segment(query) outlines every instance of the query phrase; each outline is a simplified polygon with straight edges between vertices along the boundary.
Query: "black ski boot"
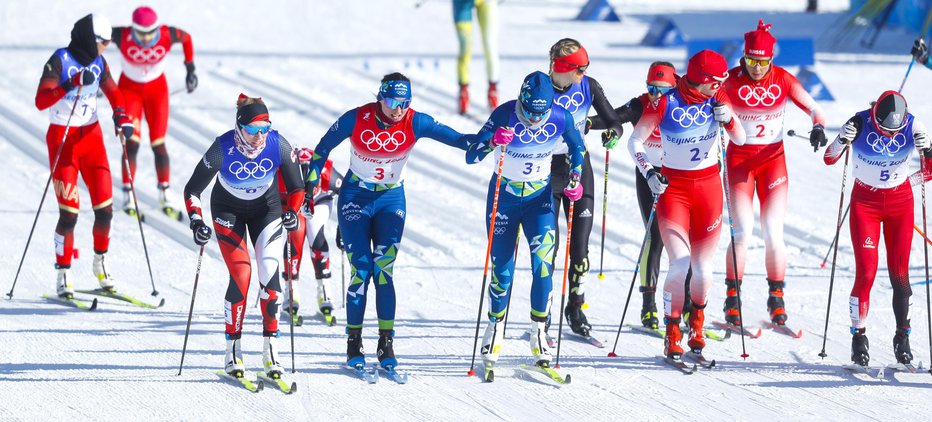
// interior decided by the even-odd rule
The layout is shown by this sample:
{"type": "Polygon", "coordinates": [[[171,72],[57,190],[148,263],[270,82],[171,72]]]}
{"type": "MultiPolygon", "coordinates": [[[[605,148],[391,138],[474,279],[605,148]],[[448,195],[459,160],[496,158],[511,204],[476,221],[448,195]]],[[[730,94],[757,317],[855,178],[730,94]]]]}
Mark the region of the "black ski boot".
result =
{"type": "Polygon", "coordinates": [[[640,288],[643,298],[641,313],[641,322],[644,327],[653,329],[657,329],[659,325],[659,320],[657,314],[657,309],[655,301],[655,290],[652,288],[646,288],[642,286],[640,288]]]}
{"type": "Polygon", "coordinates": [[[356,367],[360,365],[365,366],[365,358],[361,334],[363,329],[359,328],[348,328],[347,331],[348,335],[347,344],[347,365],[351,367],[356,367]]]}
{"type": "Polygon", "coordinates": [[[909,339],[910,328],[897,327],[895,335],[893,339],[893,348],[895,357],[898,363],[905,364],[910,364],[913,358],[910,348],[909,339]]]}
{"type": "Polygon", "coordinates": [[[869,344],[868,339],[865,334],[865,329],[858,329],[853,332],[852,341],[852,352],[851,359],[855,364],[866,367],[869,363],[869,352],[868,354],[869,344]]]}
{"type": "Polygon", "coordinates": [[[741,281],[739,280],[726,279],[726,284],[727,288],[723,311],[725,315],[726,322],[737,326],[741,325],[740,314],[738,307],[738,301],[737,288],[741,281]]]}
{"type": "Polygon", "coordinates": [[[582,300],[574,301],[571,294],[571,299],[564,311],[569,325],[572,331],[580,336],[589,337],[590,335],[591,326],[588,322],[587,318],[581,309],[582,305],[582,300]]]}
{"type": "Polygon", "coordinates": [[[787,318],[783,296],[784,296],[783,290],[785,286],[785,283],[781,281],[773,281],[768,279],[769,289],[769,296],[767,302],[767,308],[771,318],[772,323],[776,325],[785,325],[787,318]]]}
{"type": "Polygon", "coordinates": [[[377,354],[380,365],[384,368],[393,368],[397,366],[397,362],[393,350],[393,330],[383,330],[379,329],[379,337],[377,349],[377,354]]]}

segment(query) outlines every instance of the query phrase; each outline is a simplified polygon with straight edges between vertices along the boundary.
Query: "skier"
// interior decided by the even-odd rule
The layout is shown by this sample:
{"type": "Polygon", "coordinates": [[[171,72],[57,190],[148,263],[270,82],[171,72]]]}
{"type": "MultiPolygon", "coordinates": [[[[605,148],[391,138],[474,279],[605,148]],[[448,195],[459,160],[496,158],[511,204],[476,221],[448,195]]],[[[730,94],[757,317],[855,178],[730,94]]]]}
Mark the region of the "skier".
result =
{"type": "MultiPolygon", "coordinates": [[[[865,333],[871,290],[877,270],[881,231],[887,250],[887,266],[893,290],[893,309],[896,322],[893,349],[897,362],[907,364],[911,362],[912,356],[909,345],[911,290],[909,279],[909,265],[914,217],[913,195],[908,178],[913,148],[929,153],[930,142],[927,130],[908,110],[905,98],[895,91],[885,91],[869,109],[858,112],[844,124],[840,134],[825,152],[824,160],[827,165],[836,164],[849,147],[853,150],[855,183],[851,195],[850,228],[856,266],[855,278],[849,300],[852,340],[852,362],[865,367],[869,362],[868,341],[865,333]]],[[[925,158],[927,167],[931,160],[925,158]]]]}
{"type": "Polygon", "coordinates": [[[102,52],[110,44],[110,23],[103,15],[89,14],[78,20],[71,31],[71,41],[67,47],[56,50],[46,63],[36,92],[35,103],[39,110],[49,109],[50,123],[46,138],[53,184],[59,207],[59,215],[54,238],[57,270],[56,289],[59,297],[72,299],[74,291],[70,269],[73,250],[74,232],[79,210],[79,198],[77,180],[79,171],[89,192],[94,212],[93,237],[94,247],[93,272],[103,290],[114,290],[114,281],[108,270],[104,259],[109,247],[112,212],[112,186],[111,175],[97,113],[97,90],[102,90],[112,106],[115,129],[128,139],[133,133],[132,124],[125,111],[123,96],[113,79],[102,52]]]}
{"type": "Polygon", "coordinates": [[[773,63],[775,38],[770,32],[771,25],[759,20],[757,29],[745,34],[744,56],[740,65],[730,70],[724,89],[748,138],[744,145],[732,145],[728,151],[729,192],[732,202],[736,264],[730,249],[726,254],[726,297],[723,309],[727,323],[740,325],[738,308],[737,285],[742,282],[748,241],[754,226],[753,198],[756,191],[760,204],[761,231],[765,244],[765,263],[769,288],[767,307],[772,324],[785,325],[787,318],[784,301],[786,262],[786,248],[783,235],[784,223],[789,186],[784,149],[783,134],[786,103],[789,99],[810,116],[813,125],[809,138],[814,151],[828,143],[824,131],[825,118],[821,109],[792,74],[773,63]]]}
{"type": "MultiPolygon", "coordinates": [[[[589,107],[594,107],[608,129],[602,134],[603,146],[608,150],[615,146],[623,131],[621,122],[597,81],[585,74],[590,64],[587,51],[576,39],[564,38],[555,43],[550,50],[550,75],[555,92],[553,101],[571,113],[577,134],[584,132],[589,107]]],[[[587,151],[584,156],[580,182],[584,193],[574,208],[574,228],[570,242],[570,294],[564,312],[572,332],[587,338],[590,334],[591,327],[582,309],[585,299],[585,282],[589,272],[588,244],[593,222],[594,198],[594,178],[590,157],[587,151]]],[[[571,200],[565,197],[562,189],[570,182],[567,178],[570,174],[567,143],[557,141],[551,158],[550,179],[557,221],[554,254],[559,248],[559,215],[562,207],[564,215],[568,213],[571,200]]]]}
{"type": "MultiPolygon", "coordinates": [[[[644,327],[657,329],[659,324],[655,299],[655,295],[660,266],[660,260],[663,249],[663,243],[659,230],[658,219],[654,218],[649,228],[650,233],[641,257],[643,269],[640,273],[640,284],[639,289],[642,294],[641,322],[644,327]]],[[[623,106],[615,109],[621,122],[636,125],[646,110],[654,110],[660,103],[661,97],[675,87],[680,77],[675,72],[675,68],[670,62],[658,61],[651,64],[647,76],[647,92],[631,100],[623,106]]],[[[654,196],[644,176],[636,165],[635,171],[637,200],[645,225],[653,208],[654,196]]],[[[658,126],[643,143],[649,162],[654,168],[662,167],[662,151],[660,130],[658,126]]],[[[590,116],[590,129],[607,129],[605,122],[598,116],[590,116]]],[[[684,316],[691,312],[691,304],[687,295],[683,312],[684,316]]],[[[688,270],[685,283],[688,288],[691,271],[688,270]]]]}
{"type": "Polygon", "coordinates": [[[136,136],[127,139],[126,149],[131,174],[124,167],[122,171],[123,191],[123,211],[132,216],[135,212],[130,184],[136,173],[136,157],[140,146],[141,132],[141,122],[144,114],[148,125],[150,142],[154,156],[160,204],[163,212],[172,218],[180,221],[182,214],[170,191],[170,166],[166,143],[166,135],[169,112],[169,94],[165,74],[165,59],[174,43],[181,43],[184,51],[184,64],[187,70],[186,88],[189,93],[194,91],[198,84],[193,58],[194,54],[192,40],[188,33],[175,27],[160,24],[156,12],[148,6],[140,6],[132,14],[132,27],[113,27],[112,38],[120,50],[122,58],[122,73],[118,85],[125,95],[127,112],[133,120],[136,136]]]}
{"type": "MultiPolygon", "coordinates": [[[[296,283],[299,279],[305,236],[310,245],[312,263],[317,284],[317,302],[319,310],[329,325],[334,325],[336,321],[332,314],[333,306],[329,293],[331,289],[328,282],[331,277],[329,251],[329,246],[324,234],[324,226],[330,217],[334,198],[342,187],[343,176],[332,169],[333,163],[327,159],[321,173],[319,186],[312,192],[313,200],[305,203],[298,217],[299,228],[289,234],[289,239],[285,246],[284,260],[289,263],[282,274],[282,279],[296,283]]],[[[298,283],[292,287],[293,297],[289,300],[288,289],[283,287],[283,304],[287,307],[293,303],[294,311],[287,310],[297,325],[300,299],[298,283]]],[[[297,148],[296,153],[304,178],[308,173],[314,152],[309,148],[297,148]]],[[[278,180],[280,194],[284,205],[287,197],[287,190],[281,177],[278,180]]]]}
{"type": "Polygon", "coordinates": [[[346,174],[337,204],[339,227],[351,265],[351,282],[346,293],[347,321],[347,365],[354,368],[366,365],[362,342],[362,329],[369,282],[375,279],[376,303],[379,326],[377,355],[382,368],[390,369],[398,366],[393,350],[395,299],[393,266],[401,243],[405,220],[404,169],[412,149],[419,138],[430,138],[466,151],[467,137],[440,123],[430,116],[410,108],[412,96],[410,79],[398,72],[383,76],[376,101],[348,111],[337,120],[316,146],[306,184],[306,192],[312,192],[322,181],[323,168],[331,151],[349,137],[351,144],[350,168],[346,174]]]}
{"type": "Polygon", "coordinates": [[[677,82],[676,87],[662,96],[656,106],[645,109],[629,140],[629,150],[652,192],[659,196],[656,213],[661,236],[668,255],[669,269],[664,286],[664,321],[666,328],[664,355],[678,360],[684,352],[679,344],[682,337],[679,325],[685,298],[685,282],[688,271],[692,270],[689,294],[694,307],[688,318],[690,350],[700,354],[705,345],[703,330],[705,306],[712,281],[713,259],[722,224],[722,186],[718,166],[720,126],[728,131],[733,143],[739,145],[744,144],[745,132],[729,107],[727,98],[720,89],[728,76],[727,62],[721,55],[709,50],[702,50],[689,59],[686,76],[677,82]],[[660,131],[663,167],[659,170],[652,165],[644,144],[659,126],[660,131]]]}
{"type": "Polygon", "coordinates": [[[927,46],[923,38],[919,38],[914,41],[914,44],[911,50],[911,54],[915,59],[918,63],[925,65],[927,68],[932,69],[932,61],[929,60],[929,51],[927,46]]]}
{"type": "MultiPolygon", "coordinates": [[[[553,264],[556,235],[556,216],[552,198],[552,183],[548,180],[552,172],[549,166],[553,149],[558,142],[566,142],[570,162],[568,182],[564,189],[565,196],[572,201],[580,200],[584,189],[581,183],[585,151],[585,145],[575,126],[572,114],[554,101],[555,95],[551,78],[542,72],[533,72],[524,79],[518,99],[507,102],[495,109],[467,153],[467,162],[478,163],[496,147],[509,145],[507,152],[500,151],[496,154],[505,154],[492,245],[491,256],[493,280],[489,287],[489,321],[483,337],[481,348],[486,380],[497,358],[504,338],[499,325],[505,314],[514,274],[514,252],[520,225],[530,246],[532,271],[531,302],[531,326],[530,347],[538,366],[548,367],[552,356],[544,335],[551,302],[553,264]]],[[[494,174],[490,182],[487,204],[487,214],[491,219],[497,178],[494,174]]]]}
{"type": "Polygon", "coordinates": [[[284,246],[282,226],[291,233],[298,228],[298,210],[304,198],[299,165],[294,161],[291,144],[272,127],[268,110],[263,100],[240,94],[237,103],[235,128],[217,137],[197,165],[184,190],[185,203],[196,245],[204,246],[209,242],[212,231],[203,218],[200,196],[210,182],[218,177],[211,193],[211,213],[220,248],[230,274],[229,284],[225,294],[226,338],[225,373],[241,379],[245,371],[240,344],[247,292],[250,284],[251,268],[247,244],[251,243],[255,251],[260,286],[259,294],[263,319],[263,368],[269,378],[280,378],[283,370],[278,353],[278,318],[281,305],[281,256],[284,246]],[[284,213],[278,191],[273,186],[279,171],[288,192],[284,213]]]}
{"type": "Polygon", "coordinates": [[[498,105],[497,84],[499,77],[498,26],[498,0],[452,0],[454,24],[457,32],[459,44],[459,51],[457,63],[457,72],[460,88],[458,105],[460,114],[467,114],[469,102],[469,68],[471,55],[473,7],[475,8],[481,30],[488,83],[487,99],[490,109],[495,109],[498,105]]]}

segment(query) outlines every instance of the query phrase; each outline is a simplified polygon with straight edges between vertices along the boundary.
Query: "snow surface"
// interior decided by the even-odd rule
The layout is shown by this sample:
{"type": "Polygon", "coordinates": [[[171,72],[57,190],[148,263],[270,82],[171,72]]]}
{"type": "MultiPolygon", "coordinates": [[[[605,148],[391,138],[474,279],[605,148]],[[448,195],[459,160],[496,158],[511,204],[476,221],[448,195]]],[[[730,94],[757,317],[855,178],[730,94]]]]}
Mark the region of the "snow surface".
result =
{"type": "MultiPolygon", "coordinates": [[[[214,373],[223,363],[223,299],[228,277],[215,242],[210,244],[203,262],[183,375],[177,375],[197,256],[187,228],[151,213],[144,230],[158,290],[168,303],[155,312],[104,299],[94,313],[78,311],[45,301],[40,294],[54,291],[52,234],[57,214],[53,199],[47,197],[12,300],[0,299],[0,420],[236,420],[310,420],[323,419],[490,420],[751,419],[759,417],[805,420],[930,420],[928,374],[897,374],[882,381],[855,376],[840,368],[849,356],[847,297],[855,273],[847,225],[842,232],[825,360],[819,359],[830,270],[819,268],[834,233],[842,166],[826,167],[805,140],[786,140],[792,187],[786,226],[788,251],[787,300],[790,324],[806,333],[799,341],[769,331],[746,344],[750,358],[742,361],[740,340],[710,341],[706,351],[720,367],[687,377],[659,363],[662,340],[625,330],[618,343],[619,359],[609,357],[643,231],[634,196],[633,164],[622,147],[612,156],[604,282],[596,279],[601,218],[596,218],[590,245],[594,270],[588,284],[589,318],[607,350],[566,339],[560,361],[574,382],[562,389],[512,369],[530,359],[527,343],[518,337],[528,328],[528,247],[521,246],[513,316],[495,383],[486,384],[468,376],[486,240],[482,215],[492,162],[466,167],[460,153],[428,140],[419,144],[408,166],[406,236],[396,267],[398,302],[396,353],[412,381],[403,387],[386,380],[367,386],[344,369],[345,336],[342,326],[330,328],[314,318],[294,332],[298,393],[290,397],[270,389],[255,395],[220,381],[214,373]]],[[[163,22],[188,30],[194,38],[200,86],[194,94],[173,95],[169,137],[174,185],[179,191],[210,141],[233,123],[233,102],[240,91],[267,99],[277,128],[298,146],[313,146],[339,113],[371,100],[382,74],[399,69],[414,79],[415,107],[464,132],[475,132],[485,117],[483,63],[476,31],[472,119],[454,114],[456,41],[448,1],[268,1],[154,1],[163,22]]],[[[824,105],[832,137],[842,122],[886,89],[897,89],[910,60],[906,52],[915,34],[886,30],[871,51],[857,46],[858,34],[839,46],[829,42],[848,1],[821,1],[824,12],[814,17],[801,14],[805,1],[677,1],[614,1],[623,24],[573,22],[583,1],[510,0],[501,4],[502,98],[512,98],[524,74],[546,67],[548,47],[566,35],[582,40],[592,55],[591,75],[599,80],[616,106],[641,93],[647,64],[661,58],[683,67],[686,50],[641,47],[638,42],[655,16],[671,16],[705,36],[735,36],[754,27],[757,16],[778,20],[777,37],[830,31],[820,39],[816,69],[838,100],[824,105]]],[[[45,141],[48,113],[35,110],[33,98],[41,66],[55,48],[66,45],[72,23],[89,11],[104,12],[114,24],[127,24],[135,5],[117,1],[40,1],[0,2],[0,99],[0,178],[8,182],[2,192],[0,263],[8,292],[48,175],[45,141]]],[[[109,262],[122,291],[150,301],[150,287],[137,224],[123,215],[114,216],[109,262]]],[[[869,322],[873,362],[893,363],[891,294],[882,253],[869,322]]],[[[763,242],[758,238],[750,242],[744,300],[745,320],[754,328],[767,316],[763,242]]],[[[92,213],[84,190],[75,243],[82,253],[73,265],[77,288],[95,288],[90,271],[92,213]]],[[[912,347],[917,360],[929,361],[924,284],[916,283],[912,347]]],[[[261,354],[261,325],[258,309],[248,307],[243,343],[247,366],[258,370],[261,354]]],[[[921,118],[932,108],[932,98],[910,95],[932,87],[932,72],[916,67],[905,89],[912,111],[921,118]]],[[[151,149],[141,148],[137,188],[144,208],[157,207],[151,149]]],[[[169,58],[168,76],[171,89],[184,87],[179,47],[169,58]]],[[[708,320],[720,320],[725,286],[719,281],[711,293],[708,320]]],[[[922,242],[913,241],[912,281],[923,280],[922,242]]],[[[809,118],[790,105],[786,127],[807,132],[809,118]]],[[[120,147],[113,136],[106,141],[115,182],[119,179],[120,147]]],[[[370,354],[376,348],[374,309],[369,309],[364,343],[370,354]]],[[[601,173],[605,155],[594,134],[589,136],[596,173],[601,173]]],[[[313,295],[308,263],[299,287],[307,304],[313,295]]],[[[726,232],[720,240],[716,278],[724,279],[726,232]]],[[[342,146],[331,155],[341,170],[348,164],[348,147],[342,146]]],[[[635,324],[641,297],[635,292],[626,322],[635,324]]],[[[119,74],[118,54],[112,46],[106,53],[115,75],[119,74]]],[[[343,268],[337,255],[332,262],[337,281],[343,268]]],[[[282,344],[288,346],[288,325],[283,325],[282,344]]]]}

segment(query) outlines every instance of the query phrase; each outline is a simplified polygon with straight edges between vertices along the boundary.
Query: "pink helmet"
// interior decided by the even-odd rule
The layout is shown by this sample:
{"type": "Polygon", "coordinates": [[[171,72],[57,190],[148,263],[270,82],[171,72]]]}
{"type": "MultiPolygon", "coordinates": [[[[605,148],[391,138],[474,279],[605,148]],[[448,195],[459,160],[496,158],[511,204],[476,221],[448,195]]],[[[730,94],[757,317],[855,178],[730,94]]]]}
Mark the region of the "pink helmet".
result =
{"type": "Polygon", "coordinates": [[[156,30],[159,26],[158,17],[155,11],[151,8],[147,6],[140,6],[133,13],[132,19],[133,21],[133,28],[139,32],[146,33],[156,30]]]}

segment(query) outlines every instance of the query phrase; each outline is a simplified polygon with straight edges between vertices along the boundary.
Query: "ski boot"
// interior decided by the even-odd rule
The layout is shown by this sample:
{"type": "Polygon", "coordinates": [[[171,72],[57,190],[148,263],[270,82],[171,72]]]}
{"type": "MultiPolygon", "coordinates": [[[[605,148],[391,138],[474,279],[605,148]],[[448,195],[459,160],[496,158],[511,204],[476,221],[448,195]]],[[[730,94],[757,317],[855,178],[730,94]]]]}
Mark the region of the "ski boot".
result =
{"type": "Polygon", "coordinates": [[[264,337],[263,358],[263,365],[266,376],[273,379],[280,379],[282,374],[284,373],[284,369],[280,362],[278,351],[277,337],[269,336],[264,337]]]}
{"type": "Polygon", "coordinates": [[[123,199],[122,208],[123,212],[132,217],[140,220],[145,222],[144,216],[140,215],[137,215],[137,211],[135,207],[135,202],[133,192],[129,185],[124,185],[122,189],[123,193],[123,199]]]}
{"type": "Polygon", "coordinates": [[[101,289],[113,292],[114,290],[114,281],[107,269],[104,260],[104,254],[99,254],[95,253],[92,266],[93,272],[99,283],[101,289]]]}
{"type": "Polygon", "coordinates": [[[689,332],[689,339],[687,344],[692,352],[700,355],[706,344],[704,336],[704,311],[705,305],[694,304],[688,320],[689,332]]]}
{"type": "MultiPolygon", "coordinates": [[[[286,308],[284,313],[290,317],[293,325],[298,326],[303,325],[303,318],[299,314],[300,307],[299,292],[296,284],[298,280],[296,277],[291,280],[292,285],[291,290],[291,295],[289,298],[289,289],[286,287],[282,289],[282,306],[286,308]]],[[[282,272],[282,280],[288,280],[286,272],[282,272]]]]}
{"type": "Polygon", "coordinates": [[[855,364],[866,367],[869,362],[869,345],[868,338],[866,337],[864,328],[858,329],[852,328],[852,352],[851,359],[855,364]]]}
{"type": "Polygon", "coordinates": [[[159,200],[162,212],[172,219],[178,221],[182,221],[182,209],[176,205],[176,204],[172,199],[172,197],[168,183],[162,183],[158,184],[159,200]]]}
{"type": "Polygon", "coordinates": [[[318,278],[317,280],[317,296],[319,311],[323,316],[327,325],[333,327],[336,323],[336,318],[333,314],[333,305],[329,297],[328,297],[324,279],[318,278]]]}
{"type": "Polygon", "coordinates": [[[497,318],[492,317],[486,328],[482,341],[480,351],[483,363],[484,370],[483,375],[483,380],[491,382],[494,378],[493,369],[494,365],[499,357],[501,348],[504,338],[503,330],[499,330],[497,318]]]}
{"type": "Polygon", "coordinates": [[[393,350],[393,330],[385,330],[379,329],[379,336],[377,348],[377,356],[381,367],[388,369],[389,368],[393,368],[397,366],[397,362],[393,350]]]}
{"type": "Polygon", "coordinates": [[[548,367],[552,357],[546,337],[546,333],[543,326],[546,323],[542,321],[532,321],[530,333],[530,342],[531,352],[535,359],[537,366],[544,367],[548,367]]]}
{"type": "Polygon", "coordinates": [[[347,342],[347,365],[351,367],[365,366],[365,358],[361,334],[363,328],[347,328],[348,337],[347,342]]]}
{"type": "Polygon", "coordinates": [[[898,363],[905,364],[910,364],[913,358],[910,348],[909,339],[910,328],[897,327],[895,335],[893,339],[893,348],[895,357],[898,363]]]}
{"type": "Polygon", "coordinates": [[[725,321],[730,324],[737,326],[741,325],[737,290],[738,286],[741,282],[739,279],[736,283],[736,280],[726,279],[726,284],[727,288],[723,311],[725,315],[725,321]]]}
{"type": "Polygon", "coordinates": [[[659,321],[657,314],[657,309],[655,301],[655,290],[652,288],[646,288],[642,286],[640,287],[643,297],[643,302],[641,312],[641,322],[644,327],[654,329],[658,329],[659,321]]]}
{"type": "Polygon", "coordinates": [[[573,333],[585,337],[589,337],[590,335],[591,326],[582,310],[582,301],[580,296],[578,300],[575,301],[572,294],[570,300],[564,311],[569,325],[573,333]]]}
{"type": "Polygon", "coordinates": [[[469,103],[469,99],[468,84],[461,84],[460,87],[458,103],[458,110],[459,114],[464,115],[467,113],[469,103]]]}
{"type": "Polygon", "coordinates": [[[490,110],[494,110],[498,107],[498,103],[497,82],[489,82],[488,93],[488,102],[490,110]]]}
{"type": "Polygon", "coordinates": [[[72,277],[70,271],[70,266],[62,266],[55,263],[55,267],[57,272],[56,288],[58,296],[62,298],[72,299],[74,295],[74,290],[72,282],[72,277]]]}
{"type": "Polygon", "coordinates": [[[768,280],[769,288],[769,296],[767,302],[767,307],[772,323],[776,325],[785,325],[787,319],[787,315],[785,311],[783,295],[784,295],[783,290],[785,283],[776,281],[768,280]]]}
{"type": "Polygon", "coordinates": [[[666,326],[666,331],[664,341],[664,356],[674,359],[681,359],[684,351],[679,344],[682,339],[682,334],[680,330],[680,326],[681,318],[664,317],[664,321],[666,326]]]}
{"type": "Polygon", "coordinates": [[[225,359],[225,372],[231,376],[238,378],[243,378],[245,371],[245,366],[243,362],[239,336],[233,340],[229,334],[227,336],[227,343],[225,359]]]}

